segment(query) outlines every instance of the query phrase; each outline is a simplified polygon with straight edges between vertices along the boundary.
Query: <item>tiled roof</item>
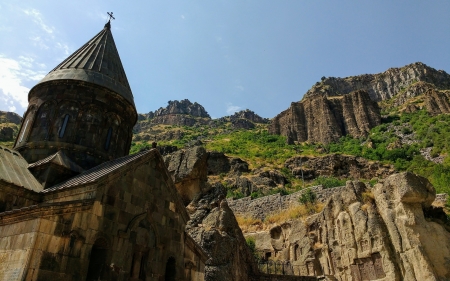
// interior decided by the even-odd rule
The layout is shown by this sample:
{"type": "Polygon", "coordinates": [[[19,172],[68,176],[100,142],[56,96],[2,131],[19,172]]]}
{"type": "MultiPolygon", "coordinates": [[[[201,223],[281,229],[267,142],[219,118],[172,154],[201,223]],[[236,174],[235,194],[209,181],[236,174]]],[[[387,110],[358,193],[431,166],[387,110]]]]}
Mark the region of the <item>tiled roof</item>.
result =
{"type": "Polygon", "coordinates": [[[24,158],[17,152],[11,149],[5,148],[7,147],[0,146],[0,180],[6,182],[11,183],[17,186],[21,186],[27,189],[39,192],[43,190],[42,186],[35,178],[28,169],[28,164],[24,158]]]}
{"type": "Polygon", "coordinates": [[[49,163],[53,163],[64,167],[75,172],[81,173],[85,170],[81,168],[81,167],[71,160],[64,152],[60,150],[56,153],[38,161],[29,165],[28,168],[32,168],[40,166],[49,163]]]}
{"type": "Polygon", "coordinates": [[[108,23],[105,28],[46,75],[38,84],[54,80],[63,80],[68,79],[85,81],[99,85],[110,89],[123,97],[134,106],[134,101],[129,83],[128,81],[110,29],[110,24],[108,23]]]}
{"type": "Polygon", "coordinates": [[[106,162],[97,166],[78,175],[64,182],[58,184],[54,186],[43,191],[45,193],[70,187],[88,183],[92,183],[107,175],[120,168],[136,160],[149,153],[155,152],[153,149],[144,151],[131,155],[126,156],[106,162]]]}

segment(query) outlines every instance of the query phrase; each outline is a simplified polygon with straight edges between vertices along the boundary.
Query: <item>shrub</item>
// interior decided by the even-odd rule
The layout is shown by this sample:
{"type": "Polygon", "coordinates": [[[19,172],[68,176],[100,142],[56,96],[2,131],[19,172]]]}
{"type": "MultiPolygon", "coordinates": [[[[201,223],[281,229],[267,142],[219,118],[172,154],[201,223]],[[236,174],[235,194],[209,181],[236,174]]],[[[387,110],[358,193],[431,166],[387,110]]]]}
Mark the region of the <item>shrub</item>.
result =
{"type": "Polygon", "coordinates": [[[314,182],[315,185],[321,185],[325,188],[329,188],[341,186],[344,186],[346,181],[345,180],[341,180],[337,178],[333,177],[319,176],[314,182]]]}
{"type": "Polygon", "coordinates": [[[303,204],[314,203],[316,201],[317,195],[310,189],[309,189],[305,191],[307,192],[302,193],[298,200],[299,200],[299,202],[303,204]]]}

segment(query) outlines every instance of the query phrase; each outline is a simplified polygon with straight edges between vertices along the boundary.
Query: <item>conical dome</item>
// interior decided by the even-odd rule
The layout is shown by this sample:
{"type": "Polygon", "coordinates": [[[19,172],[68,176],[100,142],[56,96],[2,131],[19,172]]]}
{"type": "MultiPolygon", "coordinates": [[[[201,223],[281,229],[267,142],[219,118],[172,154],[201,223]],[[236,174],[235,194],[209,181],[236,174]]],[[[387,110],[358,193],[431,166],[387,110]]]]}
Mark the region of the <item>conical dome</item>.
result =
{"type": "Polygon", "coordinates": [[[134,106],[134,101],[131,90],[114,41],[110,28],[109,21],[101,31],[85,44],[66,59],[46,75],[38,84],[44,83],[48,81],[57,80],[79,80],[96,84],[107,88],[119,94],[134,106]]]}

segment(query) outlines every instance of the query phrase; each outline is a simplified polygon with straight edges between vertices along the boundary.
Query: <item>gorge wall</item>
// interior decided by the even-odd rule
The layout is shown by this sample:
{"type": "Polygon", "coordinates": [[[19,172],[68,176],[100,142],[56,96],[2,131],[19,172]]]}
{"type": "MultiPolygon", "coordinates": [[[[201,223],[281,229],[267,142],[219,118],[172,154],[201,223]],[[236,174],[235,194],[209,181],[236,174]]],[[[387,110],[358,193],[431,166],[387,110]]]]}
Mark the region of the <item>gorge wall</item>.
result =
{"type": "Polygon", "coordinates": [[[376,74],[367,74],[343,78],[329,77],[327,78],[323,77],[321,82],[316,83],[305,95],[306,98],[318,95],[335,96],[339,96],[344,95],[356,90],[363,90],[367,92],[372,100],[377,101],[386,100],[393,97],[404,89],[413,84],[420,81],[432,84],[439,89],[450,89],[450,75],[442,70],[437,70],[426,65],[420,62],[416,62],[399,68],[391,68],[384,72],[376,74]]]}
{"type": "Polygon", "coordinates": [[[410,173],[393,174],[370,189],[364,183],[348,181],[346,186],[329,196],[326,205],[322,211],[303,220],[291,220],[272,227],[269,231],[250,233],[245,235],[255,237],[257,249],[265,256],[291,262],[295,275],[324,276],[332,280],[448,280],[450,276],[449,258],[450,254],[450,237],[449,226],[444,224],[441,216],[431,205],[435,198],[435,190],[427,180],[410,173]]]}
{"type": "Polygon", "coordinates": [[[273,118],[269,128],[269,133],[286,136],[288,143],[301,142],[307,141],[312,142],[330,143],[336,141],[341,137],[345,135],[350,135],[354,137],[362,137],[367,135],[370,129],[380,124],[381,122],[380,110],[376,102],[372,101],[366,91],[354,91],[347,95],[336,97],[327,97],[322,95],[318,95],[306,98],[299,102],[292,102],[290,108],[273,118]]]}

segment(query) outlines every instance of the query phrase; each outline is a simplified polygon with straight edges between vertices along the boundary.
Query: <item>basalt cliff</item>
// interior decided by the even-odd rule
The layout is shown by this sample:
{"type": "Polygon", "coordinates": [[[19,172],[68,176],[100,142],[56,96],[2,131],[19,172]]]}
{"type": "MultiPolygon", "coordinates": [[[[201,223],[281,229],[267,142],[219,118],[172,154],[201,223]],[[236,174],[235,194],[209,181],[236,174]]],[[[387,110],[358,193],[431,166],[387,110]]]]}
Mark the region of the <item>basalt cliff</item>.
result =
{"type": "Polygon", "coordinates": [[[450,75],[441,70],[436,70],[422,63],[418,62],[399,68],[391,68],[380,74],[368,74],[343,78],[323,77],[321,81],[316,83],[304,96],[300,102],[293,102],[289,108],[274,117],[269,128],[269,133],[286,136],[289,143],[300,142],[320,142],[326,144],[337,141],[340,137],[349,135],[355,138],[365,137],[372,128],[380,124],[382,110],[390,110],[397,107],[400,111],[411,112],[424,109],[434,115],[450,112],[450,75]]]}
{"type": "Polygon", "coordinates": [[[336,141],[342,136],[349,135],[356,137],[366,136],[370,129],[380,124],[381,121],[380,110],[376,102],[372,101],[366,91],[358,90],[343,96],[335,97],[328,97],[321,95],[306,98],[299,102],[293,102],[289,108],[276,116],[273,120],[269,128],[270,133],[286,136],[288,143],[301,142],[319,142],[327,144],[331,142],[336,141]]]}

